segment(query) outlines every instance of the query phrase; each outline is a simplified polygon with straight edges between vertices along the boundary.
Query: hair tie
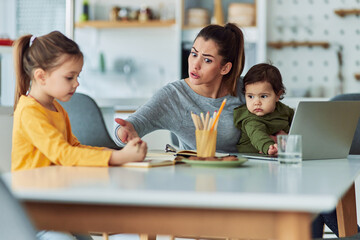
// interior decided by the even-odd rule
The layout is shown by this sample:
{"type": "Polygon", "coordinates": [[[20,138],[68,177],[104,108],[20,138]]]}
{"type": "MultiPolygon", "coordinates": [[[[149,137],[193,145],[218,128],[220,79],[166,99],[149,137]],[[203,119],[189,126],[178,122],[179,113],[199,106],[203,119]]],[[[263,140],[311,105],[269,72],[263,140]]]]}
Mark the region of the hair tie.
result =
{"type": "Polygon", "coordinates": [[[30,48],[32,46],[33,42],[36,38],[35,34],[34,36],[33,34],[30,39],[29,46],[30,48]]]}

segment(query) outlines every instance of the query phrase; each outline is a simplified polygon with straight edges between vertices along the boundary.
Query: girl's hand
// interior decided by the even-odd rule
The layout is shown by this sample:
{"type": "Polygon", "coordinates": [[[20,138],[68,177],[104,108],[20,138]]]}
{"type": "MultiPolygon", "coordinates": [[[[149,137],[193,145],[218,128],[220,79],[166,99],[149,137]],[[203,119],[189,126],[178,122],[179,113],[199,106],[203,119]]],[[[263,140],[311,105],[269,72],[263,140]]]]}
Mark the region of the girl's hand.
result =
{"type": "Polygon", "coordinates": [[[147,151],[147,144],[139,138],[135,138],[131,140],[130,140],[127,144],[123,149],[112,152],[112,154],[109,161],[109,165],[120,165],[129,162],[137,162],[142,161],[145,159],[147,151]]]}
{"type": "Polygon", "coordinates": [[[276,155],[278,151],[277,146],[277,144],[273,144],[275,145],[270,145],[268,151],[268,155],[276,155]]]}
{"type": "Polygon", "coordinates": [[[139,137],[132,124],[129,122],[120,118],[115,118],[115,122],[122,126],[118,129],[117,134],[120,139],[123,143],[126,143],[131,140],[139,137]]]}

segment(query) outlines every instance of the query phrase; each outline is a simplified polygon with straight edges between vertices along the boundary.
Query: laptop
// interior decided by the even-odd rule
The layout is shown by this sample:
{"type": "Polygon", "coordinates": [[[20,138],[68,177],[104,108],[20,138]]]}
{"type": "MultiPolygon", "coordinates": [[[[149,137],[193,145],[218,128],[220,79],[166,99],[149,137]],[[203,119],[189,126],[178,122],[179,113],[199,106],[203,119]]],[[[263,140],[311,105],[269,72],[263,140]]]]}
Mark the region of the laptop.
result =
{"type": "MultiPolygon", "coordinates": [[[[302,135],[302,146],[303,154],[302,159],[307,160],[332,159],[347,158],[352,142],[360,115],[360,101],[329,101],[315,102],[308,101],[304,102],[300,102],[295,113],[290,129],[289,134],[295,134],[302,135]]],[[[240,153],[239,156],[255,159],[269,160],[276,161],[277,157],[268,155],[249,153],[240,153]]]]}

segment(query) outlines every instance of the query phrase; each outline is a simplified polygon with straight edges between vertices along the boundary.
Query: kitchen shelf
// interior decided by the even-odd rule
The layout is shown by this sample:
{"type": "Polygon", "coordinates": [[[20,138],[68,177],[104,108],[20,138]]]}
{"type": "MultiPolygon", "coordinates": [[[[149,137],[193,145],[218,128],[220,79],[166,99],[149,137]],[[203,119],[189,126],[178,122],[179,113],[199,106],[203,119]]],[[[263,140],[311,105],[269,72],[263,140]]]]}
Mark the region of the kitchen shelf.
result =
{"type": "Polygon", "coordinates": [[[136,21],[113,21],[100,20],[96,20],[92,21],[77,22],[74,27],[81,28],[87,27],[98,28],[132,28],[163,27],[169,27],[175,25],[175,20],[152,20],[144,22],[136,21]]]}
{"type": "Polygon", "coordinates": [[[335,14],[339,15],[340,17],[344,17],[348,15],[360,15],[360,9],[337,9],[339,10],[334,10],[335,14]]]}
{"type": "Polygon", "coordinates": [[[280,49],[286,47],[304,47],[302,46],[309,47],[318,47],[329,48],[330,46],[331,45],[327,42],[319,42],[305,41],[301,42],[295,41],[285,42],[279,41],[277,42],[268,42],[268,46],[273,48],[280,49]]]}

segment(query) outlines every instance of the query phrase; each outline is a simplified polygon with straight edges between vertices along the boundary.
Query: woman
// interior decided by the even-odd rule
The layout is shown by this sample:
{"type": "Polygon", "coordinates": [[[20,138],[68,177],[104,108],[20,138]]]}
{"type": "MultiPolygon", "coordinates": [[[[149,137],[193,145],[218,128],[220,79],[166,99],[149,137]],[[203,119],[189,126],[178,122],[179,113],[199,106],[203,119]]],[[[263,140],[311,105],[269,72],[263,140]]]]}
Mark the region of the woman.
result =
{"type": "Polygon", "coordinates": [[[173,82],[168,84],[161,89],[144,105],[140,108],[126,120],[118,118],[114,120],[120,125],[116,128],[116,136],[118,144],[121,145],[136,137],[141,137],[153,131],[160,129],[166,129],[174,133],[179,138],[180,149],[196,149],[195,136],[195,128],[192,121],[191,112],[200,113],[213,112],[218,110],[223,100],[226,98],[227,102],[219,120],[217,140],[217,151],[222,152],[237,152],[236,144],[240,136],[240,131],[234,127],[233,120],[233,109],[236,107],[245,103],[244,99],[241,92],[240,76],[243,70],[245,61],[244,48],[244,39],[242,31],[234,24],[229,23],[224,26],[214,25],[210,25],[202,29],[197,36],[194,42],[188,60],[189,70],[189,77],[185,79],[173,82]]]}

